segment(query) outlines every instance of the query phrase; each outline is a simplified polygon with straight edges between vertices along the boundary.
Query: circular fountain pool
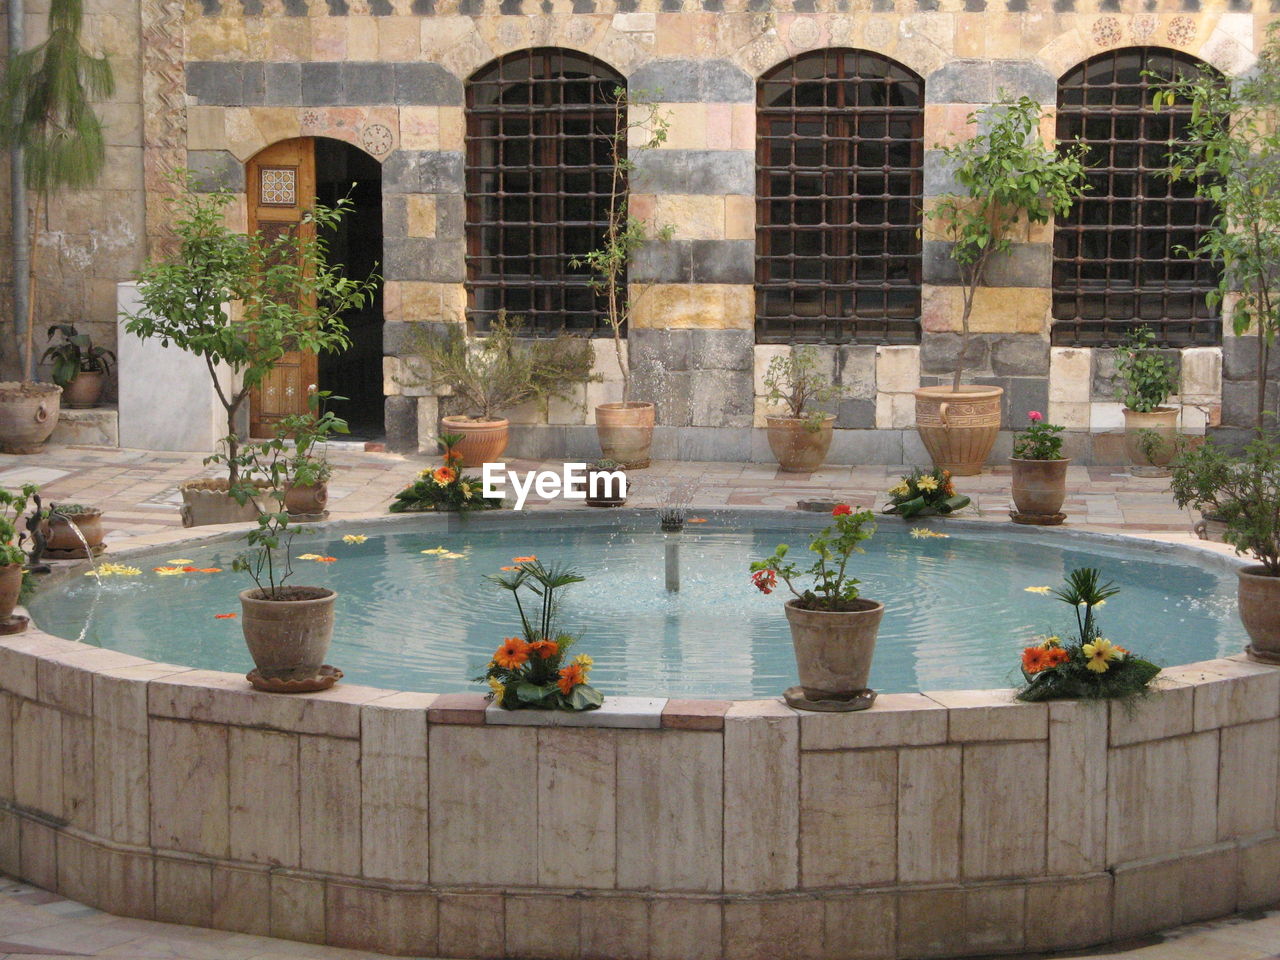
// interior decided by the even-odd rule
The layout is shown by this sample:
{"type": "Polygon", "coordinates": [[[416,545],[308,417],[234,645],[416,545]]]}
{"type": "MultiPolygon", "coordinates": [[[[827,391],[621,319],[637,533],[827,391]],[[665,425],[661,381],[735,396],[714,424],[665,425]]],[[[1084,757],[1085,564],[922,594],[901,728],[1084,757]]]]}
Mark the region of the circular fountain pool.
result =
{"type": "MultiPolygon", "coordinates": [[[[352,683],[437,693],[479,689],[470,680],[482,672],[493,650],[519,623],[508,593],[483,579],[522,554],[568,564],[587,578],[565,592],[560,623],[596,661],[592,681],[607,694],[732,698],[773,696],[796,680],[784,609],[785,588],[765,597],[749,584],[747,565],[787,541],[802,556],[809,534],[828,520],[822,514],[714,511],[679,535],[681,585],[675,594],[664,588],[664,539],[651,512],[566,513],[491,514],[466,518],[427,516],[310,528],[295,539],[291,554],[335,557],[334,563],[295,559],[293,583],[328,585],[340,591],[332,659],[352,683]],[[366,534],[364,543],[344,543],[344,534],[366,534]]],[[[1238,653],[1246,639],[1235,612],[1235,577],[1224,560],[1158,544],[1060,531],[1030,532],[995,523],[957,522],[929,526],[946,537],[913,538],[912,525],[886,519],[852,566],[864,594],[886,605],[870,683],[881,692],[1006,687],[1015,683],[1019,649],[1034,634],[1066,631],[1075,618],[1066,606],[1038,588],[1056,587],[1075,566],[1097,566],[1123,590],[1100,611],[1105,634],[1165,666],[1238,653]]],[[[240,673],[251,667],[237,618],[217,616],[240,611],[236,593],[250,583],[230,566],[243,541],[224,536],[116,557],[142,569],[140,576],[95,579],[76,575],[52,583],[29,603],[35,622],[48,632],[161,661],[240,673]],[[152,569],[178,559],[197,569],[221,568],[222,572],[161,575],[152,569]]]]}

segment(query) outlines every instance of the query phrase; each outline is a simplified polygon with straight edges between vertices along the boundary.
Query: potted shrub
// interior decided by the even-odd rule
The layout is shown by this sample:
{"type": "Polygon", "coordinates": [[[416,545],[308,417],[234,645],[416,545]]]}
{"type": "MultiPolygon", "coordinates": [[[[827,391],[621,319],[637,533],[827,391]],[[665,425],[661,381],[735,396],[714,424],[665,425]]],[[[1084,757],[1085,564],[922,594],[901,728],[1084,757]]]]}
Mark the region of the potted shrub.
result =
{"type": "Polygon", "coordinates": [[[1066,475],[1071,459],[1062,457],[1062,426],[1046,423],[1040,411],[1031,411],[1027,414],[1029,426],[1013,438],[1013,455],[1010,459],[1012,475],[1012,492],[1015,508],[1011,518],[1016,522],[1049,525],[1061,523],[1064,518],[1060,511],[1066,496],[1066,475]]]}
{"type": "Polygon", "coordinates": [[[373,294],[376,277],[357,280],[346,277],[341,266],[329,263],[325,237],[352,205],[345,197],[332,208],[317,204],[305,216],[301,229],[274,237],[242,234],[225,226],[224,213],[234,196],[225,190],[201,193],[188,183],[185,192],[164,199],[174,207],[177,249],[169,259],[148,261],[139,273],[140,312],[127,318],[126,331],[137,336],[156,339],[203,357],[226,417],[225,454],[216,460],[229,468],[225,479],[191,481],[182,485],[184,526],[255,519],[258,510],[252,499],[239,501],[228,494],[238,482],[241,464],[237,419],[245,401],[287,351],[330,352],[345,349],[351,344],[341,314],[364,305],[373,294]],[[230,370],[233,383],[225,385],[222,370],[230,370]],[[238,303],[238,317],[226,308],[238,303]]]}
{"type": "Polygon", "coordinates": [[[1065,215],[1085,190],[1084,145],[1076,144],[1060,150],[1045,146],[1040,137],[1041,107],[1027,95],[1014,99],[1002,96],[1002,100],[967,117],[975,135],[941,150],[960,192],[939,198],[929,215],[940,226],[958,270],[963,298],[960,342],[951,385],[916,389],[916,427],[935,465],[961,476],[978,474],[990,453],[1000,426],[1003,388],[963,384],[964,359],[977,292],[984,285],[992,258],[1011,250],[1014,230],[1023,223],[1045,224],[1055,215],[1065,215]]]}
{"type": "Polygon", "coordinates": [[[284,507],[283,470],[279,440],[246,446],[242,463],[245,470],[229,493],[244,506],[258,501],[259,487],[251,482],[257,475],[269,480],[267,497],[274,507],[258,514],[258,523],[244,535],[249,548],[234,559],[233,570],[248,573],[256,586],[240,592],[242,632],[256,668],[247,677],[256,688],[280,692],[303,692],[331,687],[342,674],[325,664],[332,636],[337,592],[327,587],[291,585],[286,583],[293,574],[291,548],[295,531],[284,507]]]}
{"type": "Polygon", "coordinates": [[[788,545],[780,544],[771,556],[751,563],[752,582],[764,594],[772,593],[780,577],[794,596],[784,606],[792,635],[800,683],[783,694],[789,704],[800,709],[844,711],[869,708],[875,695],[867,686],[877,633],[884,610],[883,603],[859,597],[858,580],[846,572],[849,559],[876,530],[871,511],[854,511],[848,504],[838,504],[832,511],[833,522],[815,535],[808,549],[818,557],[804,572],[788,557],[788,545]],[[801,575],[813,577],[813,587],[799,591],[794,584],[801,575]]]}
{"type": "Polygon", "coordinates": [[[1178,408],[1164,405],[1177,388],[1174,366],[1157,350],[1155,333],[1148,328],[1139,326],[1130,330],[1121,346],[1116,349],[1117,384],[1115,397],[1124,403],[1125,435],[1125,449],[1135,476],[1168,476],[1167,467],[1174,455],[1178,408]]]}
{"type": "Polygon", "coordinates": [[[115,354],[109,349],[94,345],[89,335],[78,333],[72,324],[55,324],[48,329],[48,336],[61,335],[62,342],[50,345],[42,356],[42,361],[54,363],[51,373],[52,381],[63,388],[62,401],[68,408],[90,408],[98,403],[115,354]]]}
{"type": "Polygon", "coordinates": [[[625,471],[619,462],[606,458],[598,458],[589,465],[587,470],[585,503],[589,506],[603,508],[624,506],[627,498],[627,481],[625,471]]]}
{"type": "Polygon", "coordinates": [[[27,483],[16,493],[0,487],[0,632],[18,632],[25,624],[25,619],[19,621],[13,615],[22,587],[26,557],[19,545],[17,522],[23,515],[29,502],[37,494],[37,486],[27,483]]]}
{"type": "Polygon", "coordinates": [[[46,541],[43,555],[50,559],[87,559],[102,552],[105,533],[101,518],[103,513],[97,508],[74,503],[68,504],[51,503],[41,523],[46,541]]]}
{"type": "Polygon", "coordinates": [[[346,421],[324,407],[329,400],[341,401],[347,398],[333,396],[331,392],[313,389],[308,394],[308,413],[284,417],[277,426],[277,439],[292,439],[292,447],[285,466],[285,487],[284,506],[292,519],[327,516],[327,482],[333,470],[326,456],[318,456],[332,434],[349,434],[349,428],[346,421]]]}
{"type": "Polygon", "coordinates": [[[821,467],[830,448],[835,415],[816,408],[816,405],[830,402],[841,396],[841,390],[817,371],[817,351],[811,347],[798,347],[785,355],[774,357],[770,362],[763,381],[767,402],[786,405],[786,414],[766,415],[767,435],[771,450],[783,471],[809,473],[821,467]]]}
{"type": "Polygon", "coordinates": [[[1263,435],[1248,443],[1241,458],[1232,457],[1210,442],[1182,451],[1173,465],[1171,487],[1179,507],[1194,505],[1218,518],[1224,525],[1223,540],[1233,546],[1238,554],[1249,553],[1257,563],[1239,568],[1238,601],[1241,620],[1252,642],[1247,652],[1256,659],[1271,663],[1280,663],[1280,439],[1273,435],[1263,435]]]}
{"type": "Polygon", "coordinates": [[[593,286],[605,299],[605,317],[609,325],[622,380],[622,400],[597,404],[594,412],[598,438],[604,457],[621,463],[626,469],[644,469],[650,465],[655,415],[654,402],[632,399],[629,359],[623,343],[636,304],[630,297],[626,277],[627,267],[635,253],[650,240],[667,242],[674,232],[670,225],[658,227],[652,234],[644,222],[630,213],[628,199],[628,179],[638,153],[657,148],[668,139],[669,117],[639,92],[628,93],[624,86],[613,90],[614,126],[609,141],[611,171],[605,230],[599,247],[570,262],[574,268],[588,268],[594,273],[593,286]]]}
{"type": "Polygon", "coordinates": [[[501,312],[484,337],[468,338],[460,324],[440,333],[424,326],[416,333],[415,352],[425,373],[405,380],[411,384],[426,383],[436,390],[447,389],[463,412],[441,417],[442,432],[459,438],[449,448],[461,455],[460,466],[477,467],[500,458],[508,445],[509,421],[501,412],[530,401],[542,403],[544,411],[551,397],[572,400],[572,387],[597,379],[591,371],[592,357],[590,342],[563,332],[555,338],[519,339],[521,319],[501,312]]]}

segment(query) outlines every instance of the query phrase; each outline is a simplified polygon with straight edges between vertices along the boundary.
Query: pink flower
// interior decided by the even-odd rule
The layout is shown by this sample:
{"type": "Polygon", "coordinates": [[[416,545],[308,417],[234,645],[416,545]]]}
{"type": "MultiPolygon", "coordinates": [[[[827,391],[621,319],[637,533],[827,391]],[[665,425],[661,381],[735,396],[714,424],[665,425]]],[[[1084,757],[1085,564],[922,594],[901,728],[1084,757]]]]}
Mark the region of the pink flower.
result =
{"type": "Polygon", "coordinates": [[[1034,422],[1038,422],[1043,420],[1043,414],[1038,411],[1030,411],[1027,415],[1030,420],[1034,422]]]}

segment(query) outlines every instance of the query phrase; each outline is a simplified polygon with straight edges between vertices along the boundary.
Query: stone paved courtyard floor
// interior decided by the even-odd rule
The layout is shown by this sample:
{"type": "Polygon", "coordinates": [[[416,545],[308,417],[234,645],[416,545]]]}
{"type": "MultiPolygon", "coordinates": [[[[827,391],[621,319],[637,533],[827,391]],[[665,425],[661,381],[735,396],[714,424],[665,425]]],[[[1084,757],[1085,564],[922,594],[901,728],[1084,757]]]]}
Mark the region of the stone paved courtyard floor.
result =
{"type": "MultiPolygon", "coordinates": [[[[17,882],[0,878],[0,958],[92,956],[131,960],[372,960],[382,955],[288,942],[261,937],[115,917],[17,882]]],[[[202,455],[84,447],[50,447],[37,456],[0,455],[0,485],[10,488],[29,482],[39,484],[45,500],[91,504],[103,509],[109,544],[124,546],[132,537],[147,540],[181,536],[178,483],[198,475],[217,475],[202,466],[202,455]]],[[[659,462],[648,470],[634,473],[631,505],[654,505],[672,481],[697,480],[696,507],[747,506],[793,507],[799,499],[836,499],[879,509],[901,470],[884,466],[829,467],[810,475],[788,475],[767,464],[659,462]]],[[[1189,541],[1192,518],[1172,505],[1165,480],[1129,477],[1120,467],[1071,467],[1066,511],[1072,528],[1189,541]]],[[[1069,956],[1134,960],[1280,960],[1280,911],[1185,927],[1139,942],[1069,956]]],[[[330,453],[335,469],[330,485],[330,512],[335,519],[383,515],[393,495],[425,467],[437,465],[439,458],[398,456],[347,445],[330,453]]],[[[998,468],[979,477],[958,479],[958,489],[974,499],[968,515],[994,520],[1007,519],[1009,504],[1009,469],[998,468]]],[[[559,464],[511,460],[508,469],[527,470],[559,464]]]]}

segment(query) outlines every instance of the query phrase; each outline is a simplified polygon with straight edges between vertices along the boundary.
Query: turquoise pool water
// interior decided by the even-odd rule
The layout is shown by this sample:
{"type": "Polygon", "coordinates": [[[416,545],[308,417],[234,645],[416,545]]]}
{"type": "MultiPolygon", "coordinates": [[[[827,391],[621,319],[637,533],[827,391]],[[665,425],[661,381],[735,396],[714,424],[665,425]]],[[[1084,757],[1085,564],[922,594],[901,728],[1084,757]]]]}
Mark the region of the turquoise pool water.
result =
{"type": "MultiPolygon", "coordinates": [[[[483,578],[523,554],[573,564],[588,580],[567,590],[560,623],[597,662],[592,680],[605,692],[655,696],[743,698],[775,695],[797,681],[781,591],[765,597],[748,583],[747,563],[786,541],[801,552],[821,515],[707,513],[707,522],[688,526],[680,538],[682,589],[671,595],[664,588],[664,539],[652,514],[626,512],[608,516],[523,515],[514,526],[494,514],[448,533],[417,517],[395,524],[333,527],[298,535],[291,553],[334,556],[337,562],[295,561],[294,583],[328,585],[340,593],[331,659],[351,682],[397,689],[444,692],[484,689],[473,682],[502,638],[518,631],[510,595],[483,578]],[[367,533],[362,544],[343,543],[344,533],[367,533]],[[442,546],[459,557],[421,553],[442,546]]],[[[1075,618],[1063,603],[1025,588],[1059,585],[1066,570],[1097,565],[1123,589],[1100,612],[1105,635],[1165,666],[1238,652],[1247,640],[1236,616],[1235,576],[1223,567],[1188,562],[1185,552],[1118,546],[1113,540],[1064,537],[957,523],[932,526],[950,537],[914,540],[907,524],[886,520],[853,565],[864,595],[886,603],[871,682],[880,692],[1001,687],[1016,683],[1019,652],[1030,634],[1066,631],[1075,618]]],[[[29,604],[36,623],[47,631],[156,660],[244,673],[251,667],[238,619],[216,619],[219,613],[237,613],[247,577],[229,569],[240,542],[222,539],[118,558],[143,569],[141,577],[105,577],[100,589],[90,577],[74,576],[41,591],[29,604]],[[222,567],[223,573],[160,576],[151,569],[172,559],[191,560],[196,567],[222,567]]]]}

